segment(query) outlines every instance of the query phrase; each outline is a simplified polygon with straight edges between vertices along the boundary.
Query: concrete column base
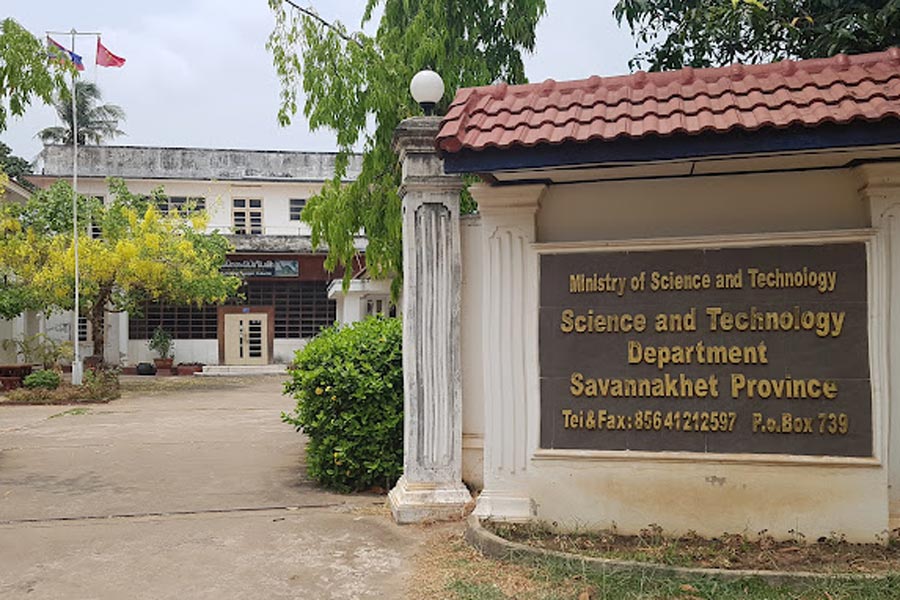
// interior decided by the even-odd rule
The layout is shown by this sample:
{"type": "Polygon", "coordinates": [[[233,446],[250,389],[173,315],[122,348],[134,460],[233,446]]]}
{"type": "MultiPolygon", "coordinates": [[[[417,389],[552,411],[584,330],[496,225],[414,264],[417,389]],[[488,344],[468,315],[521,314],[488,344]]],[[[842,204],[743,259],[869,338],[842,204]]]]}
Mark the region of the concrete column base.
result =
{"type": "Polygon", "coordinates": [[[536,508],[532,499],[517,493],[485,489],[479,496],[473,513],[480,518],[489,518],[493,520],[516,522],[530,521],[536,514],[536,508]]]}
{"type": "Polygon", "coordinates": [[[467,488],[460,482],[418,483],[410,483],[404,474],[387,496],[389,504],[395,523],[406,524],[433,521],[462,519],[473,499],[467,488]]]}

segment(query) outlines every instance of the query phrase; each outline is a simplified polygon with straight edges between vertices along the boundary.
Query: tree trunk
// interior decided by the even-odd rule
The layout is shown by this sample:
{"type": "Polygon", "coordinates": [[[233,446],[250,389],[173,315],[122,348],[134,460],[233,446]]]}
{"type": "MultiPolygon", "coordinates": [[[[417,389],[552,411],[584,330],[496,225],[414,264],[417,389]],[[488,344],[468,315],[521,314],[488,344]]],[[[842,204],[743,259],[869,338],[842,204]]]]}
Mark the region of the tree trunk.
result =
{"type": "Polygon", "coordinates": [[[105,331],[104,327],[105,321],[105,311],[106,301],[98,302],[92,307],[89,318],[93,343],[93,356],[100,357],[100,363],[104,362],[103,358],[104,352],[105,331]]]}

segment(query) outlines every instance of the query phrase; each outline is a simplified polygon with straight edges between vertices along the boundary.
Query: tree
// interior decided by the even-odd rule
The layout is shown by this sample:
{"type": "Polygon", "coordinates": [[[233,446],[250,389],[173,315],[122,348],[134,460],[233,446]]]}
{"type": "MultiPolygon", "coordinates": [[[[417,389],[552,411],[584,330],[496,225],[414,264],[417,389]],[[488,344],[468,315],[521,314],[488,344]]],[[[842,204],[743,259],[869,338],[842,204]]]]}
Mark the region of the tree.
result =
{"type": "MultiPolygon", "coordinates": [[[[109,180],[110,200],[105,205],[96,198],[79,196],[79,227],[80,316],[86,317],[91,327],[94,356],[102,356],[104,341],[104,314],[109,311],[138,311],[146,301],[162,301],[181,304],[221,303],[236,293],[241,281],[238,277],[223,275],[220,271],[230,247],[226,239],[218,233],[205,234],[206,216],[203,211],[161,214],[156,203],[165,196],[159,189],[149,198],[131,194],[121,180],[109,180]],[[100,233],[99,238],[88,235],[91,229],[100,233]]],[[[74,255],[71,222],[72,188],[61,180],[49,188],[36,192],[25,206],[5,205],[0,210],[0,273],[11,274],[18,288],[26,291],[32,308],[69,310],[74,309],[74,255]]]]}
{"type": "MultiPolygon", "coordinates": [[[[37,308],[39,303],[27,286],[23,284],[13,268],[13,261],[0,260],[0,319],[12,319],[28,309],[37,308]]],[[[0,169],[0,255],[3,255],[8,240],[21,232],[21,225],[18,219],[18,204],[8,204],[4,203],[5,185],[9,177],[0,169]]],[[[17,249],[22,245],[17,244],[17,249]]]]}
{"type": "MultiPolygon", "coordinates": [[[[97,85],[89,81],[75,80],[78,144],[100,144],[125,133],[118,128],[119,120],[124,120],[125,114],[122,108],[113,104],[100,104],[103,95],[97,85]]],[[[59,90],[54,99],[53,105],[63,125],[48,127],[37,133],[42,142],[69,145],[73,144],[73,120],[71,86],[59,90]]]]}
{"type": "Polygon", "coordinates": [[[21,116],[35,97],[49,104],[55,92],[64,86],[64,77],[71,67],[53,59],[41,42],[11,18],[5,18],[0,23],[0,131],[5,130],[8,118],[12,116],[21,116]]]}
{"type": "MultiPolygon", "coordinates": [[[[398,160],[390,145],[394,131],[401,120],[420,112],[407,91],[412,75],[424,68],[431,68],[441,74],[448,92],[439,108],[446,106],[457,87],[489,84],[500,79],[512,84],[525,82],[522,52],[534,49],[536,24],[545,11],[545,0],[367,0],[361,24],[369,22],[378,6],[384,8],[375,36],[349,31],[341,22],[329,23],[310,9],[301,9],[293,1],[268,0],[277,22],[267,44],[281,82],[281,106],[278,116],[284,126],[296,115],[299,86],[307,97],[302,110],[313,130],[324,128],[335,131],[340,152],[335,177],[307,203],[301,217],[311,225],[313,243],[326,242],[330,252],[325,266],[350,265],[355,254],[354,237],[361,230],[367,235],[366,265],[373,277],[393,276],[401,272],[401,232],[398,160]],[[340,183],[346,172],[348,154],[361,145],[364,154],[361,175],[349,185],[340,183]]],[[[345,284],[353,273],[345,270],[345,284]]]]}
{"type": "Polygon", "coordinates": [[[613,14],[620,24],[626,22],[636,39],[638,47],[649,45],[649,49],[637,55],[631,62],[632,67],[646,67],[652,70],[669,70],[686,66],[699,67],[720,66],[735,63],[769,62],[788,58],[801,59],[878,51],[900,43],[900,0],[619,0],[613,14]]]}
{"type": "Polygon", "coordinates": [[[11,179],[31,190],[33,189],[33,185],[21,176],[32,173],[32,165],[26,160],[18,156],[12,155],[12,149],[6,144],[0,141],[0,173],[4,173],[11,179]]]}

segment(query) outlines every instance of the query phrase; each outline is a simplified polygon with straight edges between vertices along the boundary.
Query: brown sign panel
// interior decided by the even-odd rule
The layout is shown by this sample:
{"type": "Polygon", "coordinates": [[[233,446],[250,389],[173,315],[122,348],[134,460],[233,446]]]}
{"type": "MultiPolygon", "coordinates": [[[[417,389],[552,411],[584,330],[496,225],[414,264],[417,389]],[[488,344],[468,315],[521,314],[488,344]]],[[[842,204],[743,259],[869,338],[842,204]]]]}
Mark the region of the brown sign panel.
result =
{"type": "Polygon", "coordinates": [[[864,243],[634,252],[591,252],[541,255],[540,325],[541,447],[551,449],[633,450],[852,456],[872,456],[872,415],[869,371],[866,244],[864,243]]]}

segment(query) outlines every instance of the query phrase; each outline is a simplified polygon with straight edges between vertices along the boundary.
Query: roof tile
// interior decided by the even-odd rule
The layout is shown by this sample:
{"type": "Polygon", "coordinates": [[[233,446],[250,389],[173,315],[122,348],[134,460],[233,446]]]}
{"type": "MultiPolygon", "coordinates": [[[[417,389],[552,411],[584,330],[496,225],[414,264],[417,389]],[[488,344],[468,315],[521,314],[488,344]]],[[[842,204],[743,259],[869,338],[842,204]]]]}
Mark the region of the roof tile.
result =
{"type": "Polygon", "coordinates": [[[855,120],[873,121],[900,117],[900,49],[894,48],[879,53],[757,65],[738,65],[709,69],[691,69],[658,73],[637,72],[632,75],[559,82],[548,79],[542,83],[511,86],[504,84],[459,90],[444,119],[436,142],[444,152],[552,144],[673,135],[691,135],[703,132],[726,132],[735,129],[785,128],[796,124],[813,127],[826,122],[845,124],[855,120]]]}

